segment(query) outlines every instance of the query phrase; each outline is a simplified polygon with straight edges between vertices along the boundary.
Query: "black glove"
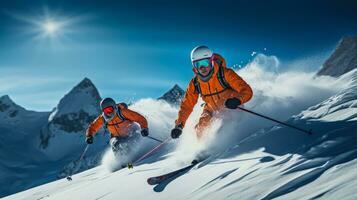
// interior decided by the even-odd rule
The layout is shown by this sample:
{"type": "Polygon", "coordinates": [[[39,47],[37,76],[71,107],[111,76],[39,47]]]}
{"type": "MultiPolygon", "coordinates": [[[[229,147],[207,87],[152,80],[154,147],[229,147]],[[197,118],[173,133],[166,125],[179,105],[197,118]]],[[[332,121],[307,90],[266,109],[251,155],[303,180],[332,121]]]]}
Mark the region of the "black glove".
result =
{"type": "Polygon", "coordinates": [[[92,144],[93,142],[93,136],[87,136],[85,141],[86,141],[87,144],[92,144]]]}
{"type": "Polygon", "coordinates": [[[236,109],[240,104],[241,106],[241,102],[238,98],[234,97],[232,98],[230,98],[225,101],[225,107],[231,109],[236,109]]]}
{"type": "Polygon", "coordinates": [[[171,137],[174,139],[179,138],[179,137],[182,133],[182,125],[178,125],[173,129],[172,129],[171,133],[171,137]]]}
{"type": "Polygon", "coordinates": [[[148,128],[145,128],[141,130],[141,135],[144,137],[148,136],[149,134],[148,128]]]}

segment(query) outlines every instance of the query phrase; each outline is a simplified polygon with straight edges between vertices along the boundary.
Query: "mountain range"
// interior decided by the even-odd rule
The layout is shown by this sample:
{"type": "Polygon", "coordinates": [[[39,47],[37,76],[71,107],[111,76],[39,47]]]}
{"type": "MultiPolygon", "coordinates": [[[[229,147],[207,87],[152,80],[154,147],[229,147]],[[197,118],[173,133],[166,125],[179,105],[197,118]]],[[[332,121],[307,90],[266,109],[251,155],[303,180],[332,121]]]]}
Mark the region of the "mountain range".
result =
{"type": "MultiPolygon", "coordinates": [[[[0,197],[64,177],[73,172],[79,164],[79,172],[93,167],[99,164],[101,157],[108,145],[109,136],[103,132],[96,137],[96,141],[91,147],[86,155],[84,162],[76,163],[76,159],[85,147],[85,131],[89,123],[100,114],[99,104],[102,99],[97,89],[90,79],[85,78],[71,90],[61,99],[56,107],[51,112],[43,112],[29,111],[13,102],[8,95],[0,96],[0,147],[2,150],[0,153],[0,160],[5,161],[0,163],[0,185],[7,185],[0,188],[0,197]]],[[[183,95],[182,89],[176,84],[172,89],[167,92],[161,99],[176,104],[183,95]]]]}

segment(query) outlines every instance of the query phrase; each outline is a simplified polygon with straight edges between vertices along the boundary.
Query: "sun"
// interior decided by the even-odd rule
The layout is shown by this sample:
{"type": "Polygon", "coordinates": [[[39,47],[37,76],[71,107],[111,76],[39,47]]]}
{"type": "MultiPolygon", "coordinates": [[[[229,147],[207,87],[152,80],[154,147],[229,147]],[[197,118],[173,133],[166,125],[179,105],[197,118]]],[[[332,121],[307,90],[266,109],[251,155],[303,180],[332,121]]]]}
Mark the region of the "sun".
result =
{"type": "Polygon", "coordinates": [[[18,20],[21,24],[19,22],[19,26],[22,26],[22,33],[25,33],[31,36],[33,41],[39,42],[40,41],[46,42],[50,41],[52,45],[62,43],[69,40],[73,35],[83,33],[82,29],[83,25],[81,24],[90,19],[91,19],[91,15],[77,15],[73,13],[67,14],[59,9],[55,10],[51,10],[45,6],[42,10],[36,11],[36,13],[23,14],[15,13],[9,13],[10,16],[18,20]]]}
{"type": "Polygon", "coordinates": [[[60,23],[55,21],[45,21],[42,25],[43,30],[45,33],[45,34],[49,35],[53,35],[59,32],[60,30],[60,23]]]}

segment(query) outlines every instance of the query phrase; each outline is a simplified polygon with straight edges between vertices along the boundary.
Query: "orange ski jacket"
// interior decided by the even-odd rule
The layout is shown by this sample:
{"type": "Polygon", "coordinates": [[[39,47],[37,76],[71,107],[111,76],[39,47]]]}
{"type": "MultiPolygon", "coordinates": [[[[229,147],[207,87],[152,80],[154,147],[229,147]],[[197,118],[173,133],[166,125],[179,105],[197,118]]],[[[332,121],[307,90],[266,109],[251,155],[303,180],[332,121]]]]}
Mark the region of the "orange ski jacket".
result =
{"type": "Polygon", "coordinates": [[[200,95],[205,103],[204,110],[212,113],[220,110],[225,107],[224,104],[227,99],[235,97],[239,99],[242,104],[247,102],[252,98],[253,92],[250,86],[238,75],[231,69],[227,68],[224,58],[217,54],[214,54],[213,57],[214,62],[213,69],[214,71],[210,79],[206,82],[197,77],[197,75],[191,80],[188,86],[184,97],[181,103],[180,109],[177,120],[175,121],[176,125],[180,124],[184,126],[186,121],[191,113],[197,101],[200,95]],[[228,82],[228,87],[222,82],[223,78],[227,84],[228,82]],[[221,72],[218,70],[222,70],[221,72]]]}
{"type": "Polygon", "coordinates": [[[107,126],[107,130],[111,133],[111,137],[115,137],[120,136],[124,137],[129,135],[133,121],[134,122],[140,123],[139,124],[142,129],[144,128],[148,128],[148,124],[146,119],[140,114],[127,108],[127,107],[121,104],[117,104],[119,112],[114,117],[114,118],[106,123],[104,117],[101,115],[96,118],[89,126],[86,132],[87,137],[88,136],[94,136],[104,124],[105,125],[107,126]]]}

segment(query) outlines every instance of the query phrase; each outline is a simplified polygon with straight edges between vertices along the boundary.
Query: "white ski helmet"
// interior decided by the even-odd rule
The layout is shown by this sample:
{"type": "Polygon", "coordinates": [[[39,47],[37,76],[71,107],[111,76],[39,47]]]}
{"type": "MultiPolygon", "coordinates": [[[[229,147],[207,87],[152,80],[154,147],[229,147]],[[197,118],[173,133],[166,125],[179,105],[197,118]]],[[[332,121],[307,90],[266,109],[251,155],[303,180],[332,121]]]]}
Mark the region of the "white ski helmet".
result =
{"type": "Polygon", "coordinates": [[[191,61],[192,63],[197,60],[202,60],[200,59],[208,58],[212,57],[213,53],[207,46],[200,45],[200,46],[195,47],[191,52],[191,61]]]}

